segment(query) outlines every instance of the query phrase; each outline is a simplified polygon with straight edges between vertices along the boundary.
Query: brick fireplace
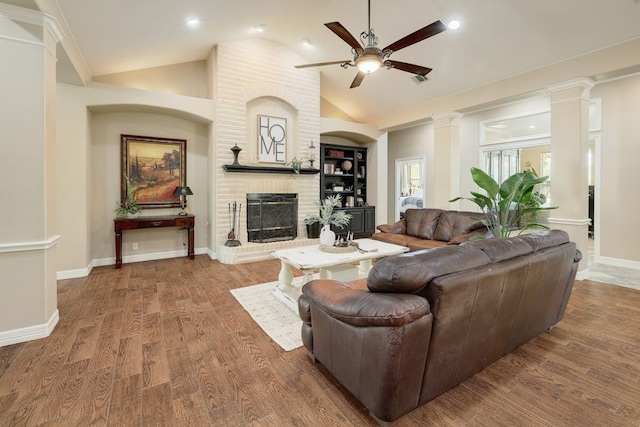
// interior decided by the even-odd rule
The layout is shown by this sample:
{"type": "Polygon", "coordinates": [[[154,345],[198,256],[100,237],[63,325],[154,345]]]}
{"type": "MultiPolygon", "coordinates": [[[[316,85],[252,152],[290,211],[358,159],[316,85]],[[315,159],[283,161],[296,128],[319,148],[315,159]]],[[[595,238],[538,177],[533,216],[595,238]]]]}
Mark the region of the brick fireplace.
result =
{"type": "Polygon", "coordinates": [[[222,165],[233,163],[234,158],[231,149],[236,144],[242,150],[237,159],[241,165],[254,166],[286,166],[286,164],[267,164],[258,162],[258,116],[264,115],[286,119],[287,134],[286,147],[286,163],[295,157],[304,161],[303,167],[308,167],[309,147],[312,140],[319,147],[320,131],[320,83],[318,70],[312,69],[298,70],[294,66],[305,61],[278,43],[258,39],[220,43],[217,48],[215,66],[216,117],[213,147],[215,152],[214,183],[216,194],[212,233],[217,257],[222,263],[238,263],[269,259],[272,251],[288,247],[312,244],[306,237],[304,215],[317,211],[313,202],[319,198],[319,175],[299,175],[291,173],[232,173],[224,171],[222,165]],[[293,240],[262,243],[249,242],[246,227],[246,193],[274,193],[297,194],[297,216],[296,221],[297,235],[293,240]],[[229,231],[228,206],[235,202],[243,204],[240,221],[242,225],[237,236],[242,245],[237,247],[224,247],[229,231]]]}

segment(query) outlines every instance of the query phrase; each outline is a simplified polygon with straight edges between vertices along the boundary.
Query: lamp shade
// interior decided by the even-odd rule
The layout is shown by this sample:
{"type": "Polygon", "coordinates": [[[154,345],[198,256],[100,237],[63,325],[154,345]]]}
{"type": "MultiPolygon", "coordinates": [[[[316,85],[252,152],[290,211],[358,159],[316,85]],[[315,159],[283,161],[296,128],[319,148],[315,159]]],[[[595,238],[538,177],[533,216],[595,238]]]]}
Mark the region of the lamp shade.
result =
{"type": "Polygon", "coordinates": [[[177,186],[172,195],[181,196],[193,195],[193,193],[189,187],[187,186],[177,186]]]}

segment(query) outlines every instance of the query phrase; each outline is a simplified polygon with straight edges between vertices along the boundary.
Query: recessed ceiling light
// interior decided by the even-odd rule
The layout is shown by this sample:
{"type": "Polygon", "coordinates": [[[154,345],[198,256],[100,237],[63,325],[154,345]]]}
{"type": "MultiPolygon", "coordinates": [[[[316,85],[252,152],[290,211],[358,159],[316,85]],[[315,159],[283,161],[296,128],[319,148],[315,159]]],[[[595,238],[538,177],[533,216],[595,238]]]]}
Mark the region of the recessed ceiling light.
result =
{"type": "Polygon", "coordinates": [[[187,26],[192,27],[190,28],[194,28],[198,26],[199,26],[200,22],[199,20],[194,18],[195,19],[190,19],[186,21],[187,26]]]}
{"type": "Polygon", "coordinates": [[[303,38],[302,40],[302,44],[306,46],[309,46],[311,44],[309,40],[307,38],[303,38]]]}
{"type": "Polygon", "coordinates": [[[457,20],[453,20],[449,22],[448,27],[451,30],[456,30],[460,28],[460,22],[457,20]]]}
{"type": "Polygon", "coordinates": [[[264,31],[265,25],[263,24],[261,24],[254,27],[254,30],[259,33],[263,33],[264,31]]]}

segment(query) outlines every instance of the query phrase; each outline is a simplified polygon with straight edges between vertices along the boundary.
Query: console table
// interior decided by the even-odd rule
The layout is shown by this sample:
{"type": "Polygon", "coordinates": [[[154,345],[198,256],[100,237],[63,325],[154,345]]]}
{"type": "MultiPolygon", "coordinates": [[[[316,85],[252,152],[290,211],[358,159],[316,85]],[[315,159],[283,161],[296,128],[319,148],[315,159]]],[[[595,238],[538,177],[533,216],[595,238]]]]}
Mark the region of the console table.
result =
{"type": "Polygon", "coordinates": [[[123,230],[145,229],[150,228],[173,227],[180,227],[188,230],[188,257],[194,260],[194,237],[195,215],[171,215],[167,216],[146,216],[134,218],[122,217],[114,218],[115,242],[116,259],[115,268],[118,269],[122,267],[122,234],[123,230]]]}

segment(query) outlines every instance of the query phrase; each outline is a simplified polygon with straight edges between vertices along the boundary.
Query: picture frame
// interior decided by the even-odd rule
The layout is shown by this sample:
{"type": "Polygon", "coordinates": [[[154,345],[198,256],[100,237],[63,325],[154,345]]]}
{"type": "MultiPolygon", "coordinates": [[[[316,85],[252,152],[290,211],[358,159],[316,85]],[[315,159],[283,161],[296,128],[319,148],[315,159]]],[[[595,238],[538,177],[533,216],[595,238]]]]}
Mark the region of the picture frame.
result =
{"type": "Polygon", "coordinates": [[[121,134],[121,201],[125,201],[127,197],[127,180],[129,183],[130,191],[136,201],[143,209],[154,208],[180,208],[179,196],[172,195],[177,186],[186,186],[186,140],[179,139],[155,137],[121,134]]]}
{"type": "Polygon", "coordinates": [[[262,115],[258,115],[258,130],[257,134],[258,152],[258,161],[261,163],[273,163],[286,164],[287,132],[287,122],[286,118],[275,117],[262,115]]]}

